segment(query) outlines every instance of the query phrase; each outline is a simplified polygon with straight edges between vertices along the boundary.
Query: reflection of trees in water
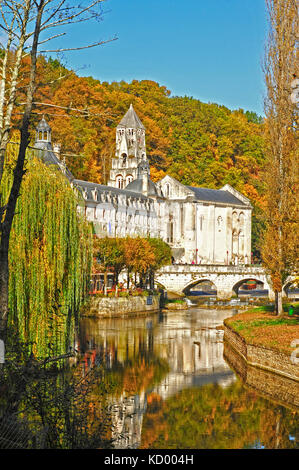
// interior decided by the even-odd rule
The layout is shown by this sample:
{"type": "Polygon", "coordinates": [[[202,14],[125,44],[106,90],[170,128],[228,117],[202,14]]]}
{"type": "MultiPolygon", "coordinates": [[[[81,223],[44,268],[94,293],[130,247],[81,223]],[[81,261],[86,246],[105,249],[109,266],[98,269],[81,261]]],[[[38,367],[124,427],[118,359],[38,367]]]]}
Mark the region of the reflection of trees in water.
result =
{"type": "Polygon", "coordinates": [[[151,319],[143,319],[137,325],[137,329],[135,322],[132,322],[132,328],[130,328],[129,318],[127,322],[121,320],[107,321],[96,323],[86,318],[81,324],[79,341],[79,345],[81,352],[90,354],[92,352],[96,361],[102,363],[106,369],[110,369],[121,365],[128,364],[136,358],[148,361],[154,355],[154,344],[153,325],[151,319]]]}
{"type": "Polygon", "coordinates": [[[0,378],[1,388],[6,398],[1,402],[0,427],[0,448],[60,448],[64,449],[81,448],[104,448],[110,446],[111,438],[111,418],[107,410],[106,395],[111,391],[103,379],[104,375],[103,369],[99,367],[93,369],[83,377],[79,370],[62,372],[58,375],[44,370],[33,364],[29,370],[23,367],[17,368],[3,372],[0,378]],[[12,378],[16,386],[11,394],[8,385],[12,378]]]}
{"type": "Polygon", "coordinates": [[[144,416],[141,448],[177,448],[208,448],[212,449],[231,448],[236,449],[262,445],[268,448],[298,448],[298,413],[292,411],[280,406],[276,406],[243,387],[239,380],[225,389],[212,384],[195,389],[185,390],[163,402],[159,396],[149,397],[147,411],[144,416]]]}

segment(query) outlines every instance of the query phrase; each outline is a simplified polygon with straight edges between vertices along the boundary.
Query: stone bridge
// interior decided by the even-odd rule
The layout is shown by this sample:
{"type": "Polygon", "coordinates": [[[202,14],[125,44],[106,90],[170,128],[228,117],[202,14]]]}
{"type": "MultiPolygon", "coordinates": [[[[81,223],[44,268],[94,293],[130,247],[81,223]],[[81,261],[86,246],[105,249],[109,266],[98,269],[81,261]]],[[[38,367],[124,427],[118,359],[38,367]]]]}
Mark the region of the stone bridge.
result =
{"type": "Polygon", "coordinates": [[[270,277],[266,273],[263,267],[257,266],[244,266],[240,265],[236,266],[226,265],[185,265],[174,265],[166,266],[159,270],[156,275],[156,281],[163,286],[166,290],[181,294],[188,292],[188,290],[197,284],[204,281],[211,281],[215,286],[217,290],[217,297],[220,299],[230,299],[233,295],[238,294],[238,290],[242,283],[248,280],[255,280],[263,283],[263,289],[268,290],[269,299],[274,300],[274,293],[272,289],[270,277]]]}

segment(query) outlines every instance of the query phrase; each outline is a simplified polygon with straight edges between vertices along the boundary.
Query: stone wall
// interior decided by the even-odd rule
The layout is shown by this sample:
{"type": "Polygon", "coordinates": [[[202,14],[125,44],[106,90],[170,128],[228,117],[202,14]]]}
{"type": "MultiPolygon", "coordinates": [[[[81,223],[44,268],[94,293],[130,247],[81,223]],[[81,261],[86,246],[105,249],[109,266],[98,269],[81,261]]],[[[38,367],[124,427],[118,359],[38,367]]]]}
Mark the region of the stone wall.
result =
{"type": "Polygon", "coordinates": [[[234,331],[228,326],[224,324],[224,341],[228,341],[231,346],[245,359],[247,359],[247,346],[245,341],[244,338],[234,331]]]}
{"type": "Polygon", "coordinates": [[[258,394],[275,401],[279,404],[293,408],[298,409],[299,403],[298,383],[297,381],[281,375],[265,370],[261,368],[249,365],[237,351],[232,347],[228,341],[224,341],[224,357],[226,361],[236,372],[239,375],[246,386],[258,392],[258,394]]]}
{"type": "Polygon", "coordinates": [[[299,383],[299,369],[298,365],[291,362],[291,357],[276,350],[263,347],[257,345],[247,344],[243,337],[236,332],[228,325],[224,323],[224,341],[227,341],[234,350],[245,360],[247,364],[291,379],[299,383]]]}
{"type": "Polygon", "coordinates": [[[160,308],[160,295],[152,295],[152,305],[147,305],[147,297],[143,296],[119,297],[102,297],[92,296],[87,308],[82,312],[82,316],[98,318],[111,317],[124,317],[129,315],[158,312],[160,308]]]}

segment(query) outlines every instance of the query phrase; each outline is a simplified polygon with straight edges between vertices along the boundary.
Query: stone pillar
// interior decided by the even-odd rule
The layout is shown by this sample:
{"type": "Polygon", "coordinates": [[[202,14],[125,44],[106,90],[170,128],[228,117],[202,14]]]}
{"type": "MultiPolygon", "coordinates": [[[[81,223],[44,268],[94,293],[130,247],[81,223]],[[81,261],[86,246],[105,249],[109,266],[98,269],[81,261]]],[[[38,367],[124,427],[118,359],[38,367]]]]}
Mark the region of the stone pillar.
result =
{"type": "Polygon", "coordinates": [[[221,289],[217,289],[217,298],[221,300],[227,300],[231,299],[234,294],[234,293],[231,289],[227,288],[219,288],[221,289]]]}

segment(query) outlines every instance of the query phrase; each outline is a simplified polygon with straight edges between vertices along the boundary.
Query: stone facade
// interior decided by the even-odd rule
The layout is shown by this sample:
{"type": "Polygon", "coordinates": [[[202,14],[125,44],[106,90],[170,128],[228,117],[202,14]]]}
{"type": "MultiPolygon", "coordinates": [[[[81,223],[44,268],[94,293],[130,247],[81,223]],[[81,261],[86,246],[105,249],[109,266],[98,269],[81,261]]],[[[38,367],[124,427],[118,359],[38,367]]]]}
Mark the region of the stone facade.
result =
{"type": "Polygon", "coordinates": [[[55,164],[65,173],[73,187],[82,194],[85,205],[84,209],[86,218],[94,223],[95,233],[99,236],[123,237],[136,235],[158,237],[170,244],[176,262],[214,265],[219,264],[249,264],[251,260],[251,219],[252,207],[248,199],[230,186],[226,185],[219,190],[186,186],[168,175],[156,184],[150,178],[150,169],[146,154],[145,129],[132,106],[116,128],[116,153],[113,159],[108,186],[75,179],[60,159],[57,151],[53,151],[51,141],[51,129],[43,119],[38,127],[35,146],[40,149],[41,155],[48,164],[55,164]]]}

